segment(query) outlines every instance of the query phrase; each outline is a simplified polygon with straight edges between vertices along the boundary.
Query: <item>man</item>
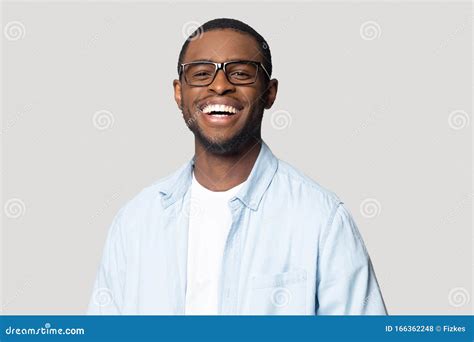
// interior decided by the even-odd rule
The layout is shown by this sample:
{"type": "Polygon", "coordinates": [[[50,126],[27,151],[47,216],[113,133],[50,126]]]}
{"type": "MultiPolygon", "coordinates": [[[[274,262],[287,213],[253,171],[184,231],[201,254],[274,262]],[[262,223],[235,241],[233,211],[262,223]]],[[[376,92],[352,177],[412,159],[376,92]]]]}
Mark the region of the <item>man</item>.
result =
{"type": "Polygon", "coordinates": [[[369,256],[353,219],[339,198],[284,162],[276,158],[261,138],[261,125],[264,109],[270,109],[276,97],[278,81],[271,78],[272,68],[270,50],[266,41],[251,27],[239,21],[230,19],[216,19],[206,23],[186,40],[179,57],[178,70],[179,78],[173,81],[175,99],[186,123],[195,136],[195,153],[193,159],[171,175],[146,188],[119,211],[110,229],[89,308],[89,314],[185,314],[194,315],[281,314],[314,315],[387,314],[369,256]]]}

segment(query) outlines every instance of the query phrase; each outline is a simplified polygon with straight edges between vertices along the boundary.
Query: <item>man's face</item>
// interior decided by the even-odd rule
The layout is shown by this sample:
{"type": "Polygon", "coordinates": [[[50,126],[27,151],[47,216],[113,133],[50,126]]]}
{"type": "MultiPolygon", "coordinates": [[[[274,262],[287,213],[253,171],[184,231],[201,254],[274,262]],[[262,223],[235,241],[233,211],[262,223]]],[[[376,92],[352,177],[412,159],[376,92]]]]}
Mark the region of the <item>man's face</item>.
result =
{"type": "MultiPolygon", "coordinates": [[[[194,134],[197,142],[210,152],[218,154],[229,154],[238,153],[242,147],[260,138],[260,131],[264,108],[270,108],[276,98],[277,80],[269,81],[263,70],[259,70],[256,82],[249,85],[233,85],[227,79],[224,73],[221,69],[215,77],[214,81],[208,86],[198,87],[191,86],[185,81],[183,76],[174,82],[175,99],[182,112],[186,124],[194,134]],[[209,108],[217,108],[212,105],[221,105],[230,106],[235,113],[231,115],[219,116],[208,113],[209,108]]],[[[208,31],[189,43],[183,62],[184,63],[207,60],[215,62],[222,62],[240,60],[264,62],[258,44],[252,36],[231,30],[230,29],[208,31]]]]}

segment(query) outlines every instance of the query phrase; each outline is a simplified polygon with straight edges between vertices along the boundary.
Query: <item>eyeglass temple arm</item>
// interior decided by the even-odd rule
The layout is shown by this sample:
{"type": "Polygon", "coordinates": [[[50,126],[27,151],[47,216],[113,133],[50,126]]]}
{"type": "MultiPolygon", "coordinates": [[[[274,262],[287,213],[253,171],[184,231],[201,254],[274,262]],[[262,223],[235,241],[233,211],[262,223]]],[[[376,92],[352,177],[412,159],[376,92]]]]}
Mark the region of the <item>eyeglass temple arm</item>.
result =
{"type": "Polygon", "coordinates": [[[259,64],[264,71],[268,78],[269,79],[271,79],[269,72],[268,72],[262,63],[259,63],[259,64]]]}

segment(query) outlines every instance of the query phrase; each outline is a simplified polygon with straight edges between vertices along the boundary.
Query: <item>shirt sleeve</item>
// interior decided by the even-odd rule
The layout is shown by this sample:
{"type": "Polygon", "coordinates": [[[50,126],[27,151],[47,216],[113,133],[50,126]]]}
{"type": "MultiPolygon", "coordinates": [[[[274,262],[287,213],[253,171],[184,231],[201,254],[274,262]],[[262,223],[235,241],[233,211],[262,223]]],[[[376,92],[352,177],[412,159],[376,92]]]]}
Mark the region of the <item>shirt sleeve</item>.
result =
{"type": "Polygon", "coordinates": [[[115,217],[109,229],[103,252],[102,257],[93,287],[93,292],[89,304],[87,312],[88,315],[120,315],[123,301],[123,287],[125,279],[126,259],[124,244],[124,239],[122,235],[121,222],[121,210],[115,217]]]}
{"type": "Polygon", "coordinates": [[[316,292],[316,315],[387,315],[386,309],[370,258],[357,227],[351,215],[341,201],[333,212],[333,216],[322,239],[318,261],[316,292]]]}

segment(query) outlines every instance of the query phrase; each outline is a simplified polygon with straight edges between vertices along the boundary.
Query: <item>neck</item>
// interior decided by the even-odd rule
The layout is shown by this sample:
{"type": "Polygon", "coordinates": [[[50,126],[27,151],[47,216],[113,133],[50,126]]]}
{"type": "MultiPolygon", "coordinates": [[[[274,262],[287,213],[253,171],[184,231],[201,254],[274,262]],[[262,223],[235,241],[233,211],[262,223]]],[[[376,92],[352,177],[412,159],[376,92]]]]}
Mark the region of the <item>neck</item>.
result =
{"type": "Polygon", "coordinates": [[[262,142],[261,139],[252,139],[235,154],[225,155],[220,155],[211,153],[204,148],[199,142],[195,141],[195,158],[194,171],[197,181],[206,188],[212,191],[225,191],[230,189],[245,181],[248,177],[254,165],[260,151],[262,142]]]}

